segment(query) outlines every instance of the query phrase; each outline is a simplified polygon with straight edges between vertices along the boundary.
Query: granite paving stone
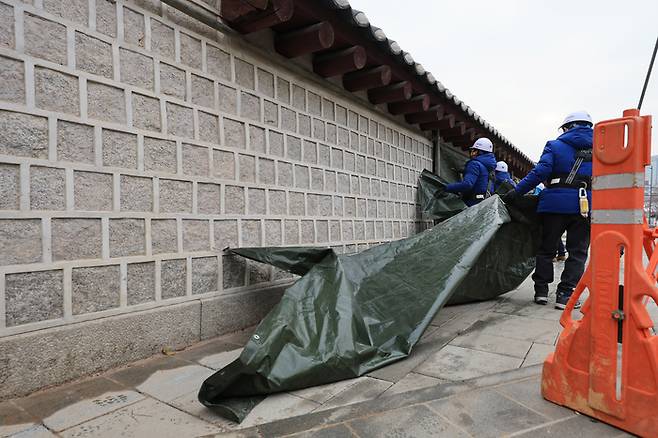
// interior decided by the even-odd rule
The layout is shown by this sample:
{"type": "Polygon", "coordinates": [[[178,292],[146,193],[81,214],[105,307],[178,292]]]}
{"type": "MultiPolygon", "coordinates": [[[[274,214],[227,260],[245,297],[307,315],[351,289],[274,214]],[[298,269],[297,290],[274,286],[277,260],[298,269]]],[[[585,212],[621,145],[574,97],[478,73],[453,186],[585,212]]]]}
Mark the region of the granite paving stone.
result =
{"type": "Polygon", "coordinates": [[[532,378],[502,385],[494,388],[499,392],[530,409],[540,414],[553,420],[564,418],[575,415],[575,413],[569,409],[559,406],[544,399],[541,395],[541,376],[536,376],[532,378]]]}
{"type": "Polygon", "coordinates": [[[450,342],[450,345],[458,346],[486,352],[495,353],[520,358],[524,358],[532,346],[532,342],[528,341],[518,340],[489,334],[484,332],[477,331],[458,336],[450,342]]]}
{"type": "Polygon", "coordinates": [[[196,388],[200,387],[202,382],[214,372],[214,370],[198,365],[189,365],[179,368],[157,371],[140,385],[136,387],[137,390],[165,402],[172,400],[196,388]]]}
{"type": "Polygon", "coordinates": [[[290,394],[322,404],[344,391],[353,385],[359,382],[358,378],[353,379],[349,379],[323,385],[313,386],[315,387],[306,388],[290,392],[290,394]]]}
{"type": "Polygon", "coordinates": [[[576,435],[580,438],[597,438],[620,437],[624,436],[628,437],[632,436],[616,428],[583,415],[576,415],[562,421],[558,421],[547,425],[523,432],[517,433],[511,436],[518,437],[530,437],[534,438],[547,437],[563,437],[576,435]]]}
{"type": "Polygon", "coordinates": [[[242,352],[243,348],[241,348],[231,350],[218,353],[199,359],[198,362],[203,365],[214,370],[220,369],[226,366],[238,358],[242,352]]]}
{"type": "Polygon", "coordinates": [[[533,343],[528,353],[523,362],[522,366],[529,366],[533,365],[542,364],[550,353],[554,351],[555,347],[554,345],[547,345],[539,343],[533,343]]]}
{"type": "Polygon", "coordinates": [[[437,415],[427,407],[422,405],[410,407],[387,412],[382,414],[350,422],[349,424],[359,436],[366,437],[447,437],[468,437],[469,435],[452,424],[444,418],[437,415]]]}
{"type": "Polygon", "coordinates": [[[438,385],[447,381],[440,379],[412,372],[408,374],[403,378],[394,384],[383,393],[382,396],[388,396],[394,394],[415,390],[438,385]]]}
{"type": "Polygon", "coordinates": [[[319,406],[317,403],[285,393],[280,393],[269,396],[255,407],[240,424],[238,428],[244,428],[259,424],[266,423],[279,419],[292,417],[302,415],[310,412],[319,406]]]}
{"type": "Polygon", "coordinates": [[[344,406],[376,398],[386,391],[393,383],[369,377],[359,377],[356,382],[321,405],[316,411],[320,411],[337,407],[344,406]]]}

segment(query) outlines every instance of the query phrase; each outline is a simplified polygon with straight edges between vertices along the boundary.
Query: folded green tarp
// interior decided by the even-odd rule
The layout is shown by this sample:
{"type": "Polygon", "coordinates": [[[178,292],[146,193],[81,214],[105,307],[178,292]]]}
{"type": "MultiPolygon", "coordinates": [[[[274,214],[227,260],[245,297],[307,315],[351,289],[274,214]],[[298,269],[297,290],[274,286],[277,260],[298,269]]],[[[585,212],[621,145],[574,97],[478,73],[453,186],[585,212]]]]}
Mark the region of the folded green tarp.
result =
{"type": "Polygon", "coordinates": [[[513,220],[499,196],[493,196],[421,233],[405,239],[381,244],[356,254],[340,255],[327,248],[246,248],[230,250],[242,256],[279,267],[303,276],[285,291],[280,303],[266,316],[248,342],[239,358],[207,379],[199,390],[199,401],[231,420],[240,421],[266,394],[303,388],[359,376],[407,356],[441,307],[450,302],[463,302],[490,298],[516,288],[532,269],[529,255],[534,255],[532,225],[513,220]]]}

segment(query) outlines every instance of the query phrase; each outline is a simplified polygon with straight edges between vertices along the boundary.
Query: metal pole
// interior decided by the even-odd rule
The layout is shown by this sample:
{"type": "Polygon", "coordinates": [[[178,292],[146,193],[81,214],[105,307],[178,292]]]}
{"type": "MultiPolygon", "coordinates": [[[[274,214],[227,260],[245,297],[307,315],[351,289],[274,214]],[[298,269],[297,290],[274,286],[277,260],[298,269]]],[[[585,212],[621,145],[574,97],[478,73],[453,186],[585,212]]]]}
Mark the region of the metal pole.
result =
{"type": "Polygon", "coordinates": [[[656,54],[658,50],[658,37],[657,37],[653,52],[647,73],[642,91],[638,105],[638,110],[640,110],[642,105],[645,94],[651,74],[653,65],[656,57],[656,54]]]}
{"type": "Polygon", "coordinates": [[[652,226],[655,224],[655,219],[653,216],[652,212],[653,208],[652,209],[653,204],[652,202],[654,173],[654,169],[653,162],[651,164],[650,178],[650,182],[649,189],[650,187],[649,200],[649,225],[652,226]]]}

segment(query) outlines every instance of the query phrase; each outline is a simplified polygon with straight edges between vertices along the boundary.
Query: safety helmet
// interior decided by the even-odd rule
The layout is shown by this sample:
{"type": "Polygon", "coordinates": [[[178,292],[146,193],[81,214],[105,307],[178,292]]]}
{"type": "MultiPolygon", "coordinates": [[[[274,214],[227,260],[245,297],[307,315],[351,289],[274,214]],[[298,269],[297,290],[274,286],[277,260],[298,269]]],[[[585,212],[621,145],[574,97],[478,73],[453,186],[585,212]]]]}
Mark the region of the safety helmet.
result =
{"type": "Polygon", "coordinates": [[[583,110],[584,111],[576,111],[571,113],[567,115],[560,126],[560,128],[564,128],[566,125],[570,125],[576,122],[583,122],[587,123],[592,127],[593,123],[591,116],[587,112],[583,110]]]}
{"type": "Polygon", "coordinates": [[[471,149],[475,149],[487,152],[493,152],[493,146],[492,142],[488,138],[482,137],[483,138],[478,138],[471,147],[471,149]]]}
{"type": "Polygon", "coordinates": [[[498,161],[496,165],[495,171],[502,172],[508,172],[508,164],[503,161],[498,161]]]}

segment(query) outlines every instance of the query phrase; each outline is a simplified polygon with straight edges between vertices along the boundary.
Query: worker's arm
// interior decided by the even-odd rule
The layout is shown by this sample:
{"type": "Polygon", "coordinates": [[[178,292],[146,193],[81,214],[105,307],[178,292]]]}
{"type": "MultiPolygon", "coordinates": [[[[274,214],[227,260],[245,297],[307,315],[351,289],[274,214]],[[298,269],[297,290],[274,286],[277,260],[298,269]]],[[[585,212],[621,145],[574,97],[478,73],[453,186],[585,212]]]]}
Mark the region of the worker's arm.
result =
{"type": "Polygon", "coordinates": [[[446,192],[457,193],[467,193],[472,191],[473,187],[477,180],[480,171],[480,167],[476,161],[472,160],[467,163],[465,168],[464,177],[461,182],[452,183],[447,185],[445,189],[446,192]]]}
{"type": "Polygon", "coordinates": [[[515,189],[519,195],[523,195],[533,189],[542,182],[548,180],[552,173],[553,167],[553,154],[549,143],[545,147],[538,164],[518,183],[515,189]]]}

